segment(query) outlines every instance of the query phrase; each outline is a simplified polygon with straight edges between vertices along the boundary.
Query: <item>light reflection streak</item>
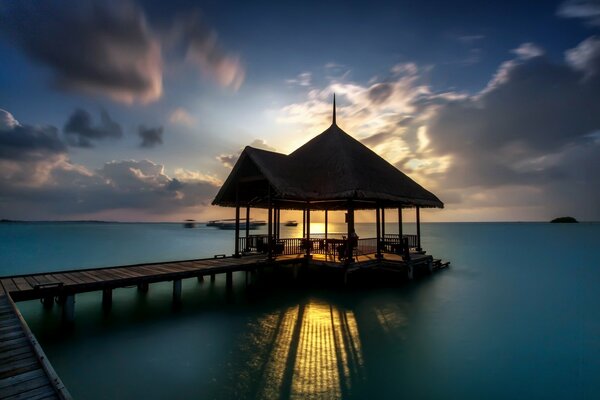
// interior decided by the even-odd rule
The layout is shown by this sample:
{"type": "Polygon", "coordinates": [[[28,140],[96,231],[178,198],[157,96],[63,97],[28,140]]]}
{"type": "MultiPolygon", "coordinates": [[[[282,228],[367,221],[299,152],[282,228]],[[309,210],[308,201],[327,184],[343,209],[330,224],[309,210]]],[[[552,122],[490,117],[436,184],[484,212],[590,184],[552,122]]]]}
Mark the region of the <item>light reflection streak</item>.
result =
{"type": "Polygon", "coordinates": [[[308,399],[318,398],[337,399],[345,397],[355,383],[363,379],[364,364],[358,328],[353,312],[339,309],[335,306],[310,300],[307,304],[291,307],[278,314],[267,316],[258,324],[254,344],[255,359],[251,366],[258,367],[260,376],[255,398],[265,399],[277,398],[308,399]]]}

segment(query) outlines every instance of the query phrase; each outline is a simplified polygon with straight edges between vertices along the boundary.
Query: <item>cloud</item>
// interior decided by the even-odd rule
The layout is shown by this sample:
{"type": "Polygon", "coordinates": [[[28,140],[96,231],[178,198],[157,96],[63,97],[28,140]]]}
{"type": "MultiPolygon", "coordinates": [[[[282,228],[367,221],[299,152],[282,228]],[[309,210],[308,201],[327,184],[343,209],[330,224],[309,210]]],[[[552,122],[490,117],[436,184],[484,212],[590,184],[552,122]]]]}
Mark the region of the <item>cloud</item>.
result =
{"type": "Polygon", "coordinates": [[[183,125],[184,126],[191,127],[196,124],[196,120],[186,109],[182,108],[178,108],[173,110],[169,116],[169,122],[173,124],[183,125]]]}
{"type": "Polygon", "coordinates": [[[288,79],[285,82],[291,85],[304,86],[310,86],[311,84],[312,77],[312,73],[308,72],[301,72],[296,78],[288,79]]]}
{"type": "Polygon", "coordinates": [[[71,115],[65,124],[63,130],[66,136],[68,143],[73,146],[80,147],[90,148],[94,146],[93,142],[108,139],[119,139],[123,135],[121,126],[111,118],[105,110],[101,110],[99,124],[94,126],[91,114],[85,110],[77,108],[71,115]]]}
{"type": "Polygon", "coordinates": [[[230,88],[237,91],[245,79],[245,70],[239,57],[224,50],[215,31],[205,21],[200,12],[196,11],[176,18],[169,35],[169,44],[183,52],[186,61],[196,66],[201,73],[215,79],[221,86],[230,88]]]}
{"type": "Polygon", "coordinates": [[[541,56],[544,54],[544,50],[540,47],[530,42],[521,44],[518,48],[512,50],[512,53],[516,54],[519,58],[524,59],[528,59],[541,56]]]}
{"type": "Polygon", "coordinates": [[[592,36],[583,41],[576,47],[566,52],[566,61],[575,69],[583,72],[586,78],[592,77],[598,73],[600,69],[600,37],[592,36]]]}
{"type": "Polygon", "coordinates": [[[600,1],[596,0],[567,0],[560,5],[557,11],[557,15],[566,18],[575,18],[584,20],[587,25],[594,26],[600,26],[600,1]]]}
{"type": "Polygon", "coordinates": [[[138,127],[138,134],[142,140],[140,146],[144,148],[150,148],[154,147],[163,143],[162,137],[163,131],[163,127],[148,128],[142,125],[138,127]]]}
{"type": "Polygon", "coordinates": [[[10,130],[19,125],[19,122],[14,118],[12,114],[7,111],[0,109],[0,131],[6,130],[10,130]]]}
{"type": "Polygon", "coordinates": [[[423,83],[426,79],[421,68],[397,68],[389,76],[364,84],[335,80],[322,90],[307,90],[305,101],[282,108],[279,122],[298,125],[303,132],[319,132],[329,121],[331,94],[334,90],[343,101],[338,108],[338,125],[437,194],[459,215],[468,216],[468,210],[485,210],[489,219],[501,214],[503,218],[545,219],[557,214],[581,212],[581,219],[599,219],[600,212],[595,205],[600,201],[600,181],[598,171],[600,144],[600,71],[599,40],[592,36],[565,53],[565,61],[555,62],[545,57],[537,46],[526,42],[515,50],[516,57],[501,64],[484,89],[476,93],[440,92],[423,83]],[[581,193],[575,200],[567,193],[581,193]]]}
{"type": "Polygon", "coordinates": [[[199,212],[215,195],[220,182],[217,178],[194,171],[178,169],[172,177],[167,174],[163,165],[147,160],[128,160],[107,162],[101,168],[93,170],[70,160],[68,156],[68,148],[59,136],[57,128],[50,126],[36,126],[20,123],[7,111],[0,110],[0,182],[0,215],[7,218],[23,219],[70,218],[74,217],[93,218],[97,215],[119,216],[123,219],[158,218],[163,219],[185,212],[199,212]]]}
{"type": "Polygon", "coordinates": [[[21,125],[8,111],[0,110],[0,160],[9,160],[13,161],[26,160],[39,160],[49,158],[66,153],[67,150],[65,145],[59,137],[57,128],[51,126],[45,126],[21,125]]]}
{"type": "Polygon", "coordinates": [[[11,3],[0,16],[1,29],[32,58],[50,68],[57,86],[61,88],[108,96],[115,100],[127,103],[138,101],[143,103],[157,100],[162,95],[162,63],[160,42],[152,33],[140,8],[128,2],[101,4],[97,2],[86,2],[72,3],[66,8],[54,2],[34,2],[20,1],[11,3]]]}
{"type": "MultiPolygon", "coordinates": [[[[239,157],[243,149],[239,149],[236,153],[228,154],[221,154],[215,158],[222,163],[225,167],[229,168],[233,168],[239,157]]],[[[267,144],[264,140],[260,139],[256,139],[251,142],[249,146],[256,148],[271,151],[276,151],[275,148],[267,144]]]]}
{"type": "Polygon", "coordinates": [[[224,50],[215,32],[197,12],[171,19],[167,24],[170,28],[151,26],[143,10],[132,1],[109,1],[105,3],[89,0],[74,2],[43,2],[23,0],[6,4],[0,8],[0,34],[4,34],[11,45],[16,45],[33,60],[49,68],[51,72],[55,86],[61,89],[108,97],[116,101],[128,104],[153,102],[160,98],[163,92],[163,77],[165,66],[184,59],[204,75],[216,81],[219,85],[237,90],[244,81],[245,71],[239,57],[224,50]],[[174,57],[167,60],[165,51],[174,57]]]}

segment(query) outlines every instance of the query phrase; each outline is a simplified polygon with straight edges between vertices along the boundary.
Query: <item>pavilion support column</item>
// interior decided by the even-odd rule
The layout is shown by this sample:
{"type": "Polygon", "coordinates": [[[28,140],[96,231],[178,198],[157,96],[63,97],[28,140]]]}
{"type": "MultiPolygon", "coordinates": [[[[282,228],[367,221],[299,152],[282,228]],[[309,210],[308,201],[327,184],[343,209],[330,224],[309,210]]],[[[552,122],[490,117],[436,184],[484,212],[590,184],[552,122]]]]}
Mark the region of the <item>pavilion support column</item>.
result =
{"type": "Polygon", "coordinates": [[[302,211],[303,218],[302,223],[303,229],[302,234],[302,238],[306,238],[306,211],[304,208],[302,211]]]}
{"type": "Polygon", "coordinates": [[[246,239],[245,240],[245,251],[249,251],[249,241],[250,221],[250,207],[249,204],[246,208],[246,216],[245,235],[246,239]]]}
{"type": "Polygon", "coordinates": [[[382,207],[381,210],[381,237],[384,242],[385,240],[385,207],[382,207]]]}
{"type": "Polygon", "coordinates": [[[279,240],[280,238],[281,217],[281,210],[278,206],[276,216],[277,223],[276,226],[276,240],[279,240]]]}
{"type": "Polygon", "coordinates": [[[398,209],[398,233],[400,241],[400,242],[402,241],[403,231],[403,220],[402,209],[400,206],[398,209]]]}
{"type": "Polygon", "coordinates": [[[236,208],[235,219],[236,217],[235,226],[235,252],[234,257],[240,257],[240,245],[239,247],[240,241],[240,208],[239,201],[236,201],[236,208]]]}
{"type": "Polygon", "coordinates": [[[417,251],[422,251],[421,242],[421,238],[420,219],[420,207],[417,206],[416,209],[416,219],[417,239],[417,251]]]}
{"type": "Polygon", "coordinates": [[[267,240],[268,250],[268,259],[271,260],[273,259],[273,243],[272,239],[273,229],[273,208],[271,198],[271,193],[270,186],[269,184],[268,199],[268,236],[267,240]]]}
{"type": "Polygon", "coordinates": [[[306,223],[307,227],[306,228],[306,257],[310,257],[311,250],[310,235],[310,206],[308,203],[306,210],[306,223]]]}
{"type": "Polygon", "coordinates": [[[350,201],[348,205],[347,218],[347,226],[348,232],[346,250],[346,262],[349,263],[353,261],[353,237],[355,237],[354,216],[354,205],[350,201]]]}
{"type": "Polygon", "coordinates": [[[378,205],[376,208],[376,233],[377,231],[376,238],[376,254],[379,259],[381,256],[381,219],[380,208],[378,205]]]}

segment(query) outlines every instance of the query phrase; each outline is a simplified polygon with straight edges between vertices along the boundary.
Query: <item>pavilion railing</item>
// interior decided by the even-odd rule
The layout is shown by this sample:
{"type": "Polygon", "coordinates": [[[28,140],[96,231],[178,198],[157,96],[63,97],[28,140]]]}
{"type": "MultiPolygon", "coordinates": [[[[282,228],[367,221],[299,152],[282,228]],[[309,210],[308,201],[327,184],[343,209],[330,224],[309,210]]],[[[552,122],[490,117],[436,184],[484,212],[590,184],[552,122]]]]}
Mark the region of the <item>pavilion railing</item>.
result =
{"type": "MultiPolygon", "coordinates": [[[[310,247],[310,253],[337,256],[342,249],[348,244],[344,234],[329,234],[327,239],[324,238],[324,234],[313,234],[309,240],[301,238],[282,238],[273,240],[273,255],[294,255],[306,253],[307,247],[310,247]]],[[[250,235],[247,237],[239,237],[239,248],[242,253],[268,253],[268,235],[250,235]]],[[[377,238],[359,238],[356,246],[353,251],[354,255],[372,254],[377,252],[377,238]]],[[[381,252],[396,253],[402,241],[398,234],[385,234],[381,243],[381,252]]],[[[403,235],[403,238],[408,241],[408,248],[417,248],[417,235],[403,235]]]]}

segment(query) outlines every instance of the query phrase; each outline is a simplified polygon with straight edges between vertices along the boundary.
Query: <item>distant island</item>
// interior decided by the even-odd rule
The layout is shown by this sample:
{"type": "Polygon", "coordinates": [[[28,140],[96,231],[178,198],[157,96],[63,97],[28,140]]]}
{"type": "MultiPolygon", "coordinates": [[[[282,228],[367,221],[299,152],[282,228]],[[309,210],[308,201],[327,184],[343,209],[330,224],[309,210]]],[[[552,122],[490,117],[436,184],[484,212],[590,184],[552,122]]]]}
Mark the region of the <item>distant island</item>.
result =
{"type": "Polygon", "coordinates": [[[553,223],[578,223],[578,221],[573,217],[565,216],[567,217],[559,217],[554,219],[549,222],[553,223]]]}

